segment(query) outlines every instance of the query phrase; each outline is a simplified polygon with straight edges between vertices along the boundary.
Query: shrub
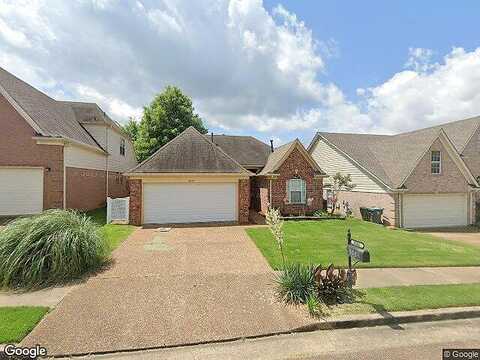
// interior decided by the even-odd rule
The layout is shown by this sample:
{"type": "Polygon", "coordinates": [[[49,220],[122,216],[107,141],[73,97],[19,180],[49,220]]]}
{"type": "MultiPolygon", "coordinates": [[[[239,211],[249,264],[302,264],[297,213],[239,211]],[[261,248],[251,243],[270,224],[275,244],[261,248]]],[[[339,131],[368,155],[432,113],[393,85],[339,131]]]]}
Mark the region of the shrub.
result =
{"type": "Polygon", "coordinates": [[[25,218],[20,218],[8,224],[4,230],[0,232],[0,286],[11,288],[30,288],[51,285],[71,280],[79,277],[102,266],[108,258],[108,247],[104,237],[98,226],[86,216],[73,211],[55,210],[50,210],[38,215],[25,218]]]}
{"type": "Polygon", "coordinates": [[[284,268],[284,271],[277,277],[278,293],[283,300],[288,303],[295,303],[293,304],[305,303],[310,294],[315,293],[316,286],[315,285],[314,270],[313,266],[304,265],[299,263],[289,264],[287,263],[284,268]]]}

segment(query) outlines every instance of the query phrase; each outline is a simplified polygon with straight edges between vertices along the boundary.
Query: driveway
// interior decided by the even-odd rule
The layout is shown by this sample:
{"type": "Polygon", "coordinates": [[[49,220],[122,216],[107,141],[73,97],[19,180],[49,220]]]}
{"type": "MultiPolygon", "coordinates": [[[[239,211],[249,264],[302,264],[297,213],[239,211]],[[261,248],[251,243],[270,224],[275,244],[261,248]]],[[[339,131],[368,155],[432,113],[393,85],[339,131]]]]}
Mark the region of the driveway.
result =
{"type": "Polygon", "coordinates": [[[243,227],[175,228],[168,232],[160,232],[154,229],[137,229],[114,254],[115,263],[110,269],[91,279],[84,285],[69,293],[59,305],[23,341],[23,345],[41,344],[47,348],[50,355],[92,353],[179,345],[254,336],[288,331],[311,323],[303,308],[284,307],[275,297],[273,274],[266,261],[246,234],[243,227]]]}
{"type": "Polygon", "coordinates": [[[446,239],[458,241],[473,245],[480,246],[480,228],[473,226],[469,226],[467,227],[444,228],[425,230],[421,232],[423,232],[446,239]]]}

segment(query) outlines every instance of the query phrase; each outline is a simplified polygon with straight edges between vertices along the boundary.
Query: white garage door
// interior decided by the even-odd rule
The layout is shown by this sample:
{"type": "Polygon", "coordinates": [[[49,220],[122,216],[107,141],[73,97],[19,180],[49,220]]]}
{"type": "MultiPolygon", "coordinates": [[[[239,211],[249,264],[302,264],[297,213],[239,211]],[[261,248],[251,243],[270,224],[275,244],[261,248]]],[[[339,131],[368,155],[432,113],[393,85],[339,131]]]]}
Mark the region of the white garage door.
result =
{"type": "Polygon", "coordinates": [[[455,194],[435,195],[405,195],[403,203],[404,213],[404,227],[410,228],[431,227],[456,226],[468,225],[467,198],[467,194],[455,194]]]}
{"type": "Polygon", "coordinates": [[[0,168],[0,216],[7,215],[17,215],[34,214],[42,212],[43,208],[43,169],[21,168],[0,168]]]}
{"type": "Polygon", "coordinates": [[[232,183],[146,183],[144,186],[143,200],[144,204],[144,223],[189,223],[200,222],[233,221],[237,221],[237,183],[232,183]]]}

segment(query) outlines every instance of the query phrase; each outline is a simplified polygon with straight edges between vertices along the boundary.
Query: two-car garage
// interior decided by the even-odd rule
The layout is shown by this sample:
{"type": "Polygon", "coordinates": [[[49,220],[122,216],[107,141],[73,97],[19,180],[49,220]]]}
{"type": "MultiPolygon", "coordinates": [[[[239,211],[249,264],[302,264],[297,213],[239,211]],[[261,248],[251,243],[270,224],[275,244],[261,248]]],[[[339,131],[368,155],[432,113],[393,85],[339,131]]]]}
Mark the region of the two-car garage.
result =
{"type": "Polygon", "coordinates": [[[143,223],[186,223],[209,222],[232,222],[237,221],[238,197],[237,192],[238,182],[218,182],[150,183],[146,182],[143,186],[143,223]]]}
{"type": "Polygon", "coordinates": [[[403,195],[403,227],[408,228],[448,227],[449,226],[464,226],[469,224],[469,201],[467,193],[455,193],[453,194],[408,194],[403,195]]]}
{"type": "Polygon", "coordinates": [[[40,213],[43,209],[44,177],[44,168],[16,167],[0,167],[0,216],[19,215],[33,214],[40,213]]]}

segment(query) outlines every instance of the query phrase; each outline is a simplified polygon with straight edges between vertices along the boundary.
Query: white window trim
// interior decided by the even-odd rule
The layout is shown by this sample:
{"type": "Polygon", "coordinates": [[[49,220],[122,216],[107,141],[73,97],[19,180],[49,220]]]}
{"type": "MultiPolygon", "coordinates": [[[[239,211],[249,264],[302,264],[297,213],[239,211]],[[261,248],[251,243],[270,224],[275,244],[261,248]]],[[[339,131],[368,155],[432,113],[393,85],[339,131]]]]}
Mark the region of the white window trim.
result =
{"type": "Polygon", "coordinates": [[[122,138],[121,140],[120,138],[120,150],[119,148],[120,155],[125,157],[126,155],[126,140],[122,138]],[[123,148],[123,152],[122,154],[122,150],[123,148]]]}
{"type": "Polygon", "coordinates": [[[295,178],[287,180],[287,195],[289,204],[306,204],[306,183],[304,179],[298,178],[295,178]],[[291,196],[291,192],[293,191],[300,191],[301,195],[301,199],[300,202],[293,202],[291,196]],[[300,184],[300,190],[294,189],[296,190],[292,190],[290,185],[291,181],[299,182],[300,184]]]}
{"type": "Polygon", "coordinates": [[[432,176],[433,175],[441,175],[442,173],[442,152],[439,150],[432,150],[430,154],[430,164],[431,168],[430,168],[432,176]],[[434,173],[432,168],[433,164],[438,164],[439,166],[439,171],[438,173],[434,173]],[[436,159],[435,161],[432,159],[433,155],[434,152],[438,152],[439,156],[439,160],[437,161],[436,159]]]}

